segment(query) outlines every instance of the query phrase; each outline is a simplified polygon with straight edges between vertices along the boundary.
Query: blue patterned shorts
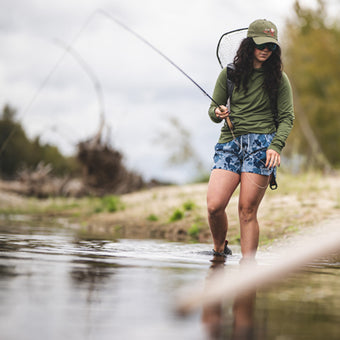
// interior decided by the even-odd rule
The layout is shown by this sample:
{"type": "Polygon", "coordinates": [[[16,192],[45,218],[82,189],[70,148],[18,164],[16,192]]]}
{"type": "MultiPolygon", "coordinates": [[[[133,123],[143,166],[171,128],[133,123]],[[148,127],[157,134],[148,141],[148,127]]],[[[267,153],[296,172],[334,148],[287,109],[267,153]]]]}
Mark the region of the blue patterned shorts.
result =
{"type": "Polygon", "coordinates": [[[275,135],[275,133],[269,134],[259,134],[252,133],[240,136],[233,140],[227,143],[217,143],[215,147],[214,164],[213,169],[222,169],[231,171],[240,174],[242,172],[246,172],[269,176],[274,172],[274,176],[276,176],[276,167],[271,169],[270,169],[265,166],[266,160],[266,153],[267,149],[275,135]]]}

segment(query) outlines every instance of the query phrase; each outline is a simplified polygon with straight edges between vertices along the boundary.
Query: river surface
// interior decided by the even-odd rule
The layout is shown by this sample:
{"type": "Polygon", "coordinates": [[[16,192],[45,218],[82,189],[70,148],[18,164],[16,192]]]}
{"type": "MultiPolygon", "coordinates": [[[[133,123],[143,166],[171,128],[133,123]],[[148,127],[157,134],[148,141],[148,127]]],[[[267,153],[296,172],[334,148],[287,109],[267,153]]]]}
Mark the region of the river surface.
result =
{"type": "MultiPolygon", "coordinates": [[[[177,340],[196,339],[275,339],[279,340],[300,339],[340,339],[340,262],[337,256],[308,265],[302,272],[288,277],[279,284],[268,290],[258,291],[244,301],[235,302],[231,305],[222,303],[214,308],[198,310],[187,316],[178,315],[175,310],[179,288],[202,284],[216,264],[209,253],[211,245],[177,243],[160,240],[104,239],[92,239],[74,228],[64,227],[55,221],[28,220],[23,216],[0,218],[0,340],[41,339],[47,340],[62,339],[146,339],[177,340]]],[[[221,265],[227,269],[239,266],[240,255],[239,247],[233,246],[234,255],[221,265]]],[[[265,252],[259,252],[257,259],[260,265],[265,265],[270,260],[265,252]]]]}

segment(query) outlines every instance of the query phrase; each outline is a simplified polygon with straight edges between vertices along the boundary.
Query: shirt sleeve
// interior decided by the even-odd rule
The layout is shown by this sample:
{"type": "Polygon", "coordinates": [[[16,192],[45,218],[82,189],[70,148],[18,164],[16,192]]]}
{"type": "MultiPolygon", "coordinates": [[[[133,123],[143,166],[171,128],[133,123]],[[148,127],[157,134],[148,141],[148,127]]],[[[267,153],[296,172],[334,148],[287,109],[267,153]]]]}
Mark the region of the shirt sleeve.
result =
{"type": "MultiPolygon", "coordinates": [[[[226,105],[228,97],[227,92],[227,70],[225,67],[220,73],[217,79],[214,90],[213,95],[213,99],[220,105],[226,105]]],[[[223,119],[216,117],[215,111],[217,107],[217,105],[213,102],[211,102],[208,113],[212,121],[216,123],[220,123],[223,119]]]]}
{"type": "Polygon", "coordinates": [[[280,153],[285,145],[286,141],[291,130],[293,126],[294,116],[293,97],[292,93],[292,89],[287,75],[283,71],[281,83],[279,88],[277,105],[278,111],[278,126],[276,134],[269,147],[271,149],[279,153],[280,153]]]}

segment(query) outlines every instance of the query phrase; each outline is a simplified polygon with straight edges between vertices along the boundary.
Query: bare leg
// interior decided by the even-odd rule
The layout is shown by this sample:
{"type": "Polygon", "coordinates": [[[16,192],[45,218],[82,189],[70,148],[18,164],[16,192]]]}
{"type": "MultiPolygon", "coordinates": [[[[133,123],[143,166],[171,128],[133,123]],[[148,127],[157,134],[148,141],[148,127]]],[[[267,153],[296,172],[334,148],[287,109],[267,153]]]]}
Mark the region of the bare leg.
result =
{"type": "Polygon", "coordinates": [[[214,169],[211,174],[208,187],[207,199],[208,215],[208,219],[213,239],[214,246],[214,250],[218,252],[223,252],[228,226],[227,217],[225,211],[227,205],[240,180],[240,176],[236,173],[220,169],[214,169]]]}
{"type": "Polygon", "coordinates": [[[259,225],[257,219],[257,214],[258,208],[265,193],[268,183],[268,176],[264,176],[251,173],[241,173],[241,184],[239,202],[239,214],[241,237],[241,251],[244,258],[254,257],[257,250],[259,238],[259,225]]]}

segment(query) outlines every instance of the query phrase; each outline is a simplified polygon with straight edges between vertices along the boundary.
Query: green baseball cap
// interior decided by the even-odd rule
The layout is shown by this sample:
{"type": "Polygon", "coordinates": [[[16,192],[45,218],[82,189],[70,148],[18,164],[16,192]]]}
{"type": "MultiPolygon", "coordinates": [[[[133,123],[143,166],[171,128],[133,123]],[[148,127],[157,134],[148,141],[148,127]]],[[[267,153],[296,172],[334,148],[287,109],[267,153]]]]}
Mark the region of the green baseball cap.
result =
{"type": "Polygon", "coordinates": [[[266,43],[274,43],[278,45],[279,45],[278,38],[278,33],[276,25],[270,21],[269,21],[265,19],[258,19],[260,20],[256,20],[249,25],[248,30],[247,37],[251,37],[255,43],[256,44],[258,45],[266,43]]]}

